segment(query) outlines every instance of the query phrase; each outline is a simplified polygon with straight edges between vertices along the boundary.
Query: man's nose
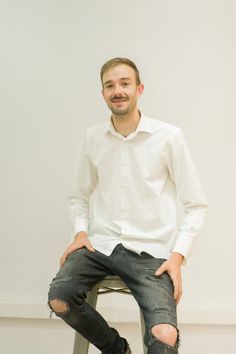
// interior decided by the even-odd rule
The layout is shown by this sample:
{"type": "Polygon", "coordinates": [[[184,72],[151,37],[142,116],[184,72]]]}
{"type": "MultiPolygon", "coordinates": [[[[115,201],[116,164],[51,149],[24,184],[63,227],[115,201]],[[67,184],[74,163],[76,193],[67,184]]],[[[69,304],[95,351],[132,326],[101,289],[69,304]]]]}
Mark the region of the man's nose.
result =
{"type": "Polygon", "coordinates": [[[121,96],[122,95],[121,86],[117,84],[117,85],[114,86],[113,95],[116,96],[121,96]]]}

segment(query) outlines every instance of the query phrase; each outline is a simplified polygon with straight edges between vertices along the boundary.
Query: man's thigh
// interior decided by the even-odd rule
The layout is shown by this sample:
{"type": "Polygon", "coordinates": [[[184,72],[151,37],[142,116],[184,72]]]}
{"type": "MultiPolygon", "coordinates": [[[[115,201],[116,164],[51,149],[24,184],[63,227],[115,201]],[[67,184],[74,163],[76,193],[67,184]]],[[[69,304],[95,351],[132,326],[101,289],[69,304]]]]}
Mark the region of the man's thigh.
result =
{"type": "Polygon", "coordinates": [[[98,251],[92,252],[84,248],[80,248],[69,255],[64,265],[60,268],[52,282],[50,286],[51,291],[58,289],[64,291],[65,287],[69,291],[76,289],[82,289],[85,294],[89,290],[106,276],[111,274],[110,265],[110,259],[98,251]]]}
{"type": "Polygon", "coordinates": [[[174,292],[172,280],[166,272],[159,277],[155,276],[156,270],[167,260],[156,258],[144,252],[139,255],[121,247],[120,252],[116,259],[116,267],[118,275],[121,277],[130,289],[132,293],[139,305],[144,317],[146,325],[146,338],[145,342],[151,344],[152,340],[151,329],[154,325],[165,323],[170,324],[177,328],[176,303],[174,299],[174,292]]]}

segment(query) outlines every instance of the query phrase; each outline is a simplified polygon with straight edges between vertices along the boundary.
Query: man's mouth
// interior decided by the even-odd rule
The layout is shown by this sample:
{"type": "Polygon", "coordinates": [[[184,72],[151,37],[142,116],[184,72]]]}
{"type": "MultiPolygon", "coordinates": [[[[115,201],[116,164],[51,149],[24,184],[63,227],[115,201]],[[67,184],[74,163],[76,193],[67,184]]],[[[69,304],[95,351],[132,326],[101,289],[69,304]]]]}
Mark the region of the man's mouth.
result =
{"type": "Polygon", "coordinates": [[[110,101],[117,103],[123,102],[126,102],[128,100],[125,98],[115,98],[110,101]]]}

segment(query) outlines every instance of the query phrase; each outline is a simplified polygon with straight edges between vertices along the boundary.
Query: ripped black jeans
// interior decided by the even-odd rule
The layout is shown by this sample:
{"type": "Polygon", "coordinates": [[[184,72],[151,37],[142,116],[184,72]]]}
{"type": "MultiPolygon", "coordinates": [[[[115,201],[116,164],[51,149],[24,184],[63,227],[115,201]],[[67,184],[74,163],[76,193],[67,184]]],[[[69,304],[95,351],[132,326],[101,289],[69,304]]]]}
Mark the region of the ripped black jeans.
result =
{"type": "Polygon", "coordinates": [[[169,324],[177,329],[176,305],[173,295],[173,284],[167,272],[157,278],[154,274],[157,268],[161,266],[165,259],[157,259],[148,254],[143,252],[139,255],[124,248],[122,244],[118,244],[115,248],[110,256],[106,256],[98,251],[90,252],[86,248],[82,248],[72,253],[67,259],[65,263],[60,269],[50,286],[48,304],[54,300],[58,300],[65,305],[65,311],[56,313],[57,316],[61,317],[64,321],[87,339],[91,343],[104,353],[122,353],[123,347],[123,342],[116,330],[110,328],[104,318],[93,308],[85,301],[87,292],[107,275],[118,275],[128,286],[136,300],[143,314],[146,326],[144,341],[148,349],[148,354],[178,354],[178,339],[175,346],[170,346],[157,340],[152,334],[151,329],[154,325],[163,324],[169,324]]]}

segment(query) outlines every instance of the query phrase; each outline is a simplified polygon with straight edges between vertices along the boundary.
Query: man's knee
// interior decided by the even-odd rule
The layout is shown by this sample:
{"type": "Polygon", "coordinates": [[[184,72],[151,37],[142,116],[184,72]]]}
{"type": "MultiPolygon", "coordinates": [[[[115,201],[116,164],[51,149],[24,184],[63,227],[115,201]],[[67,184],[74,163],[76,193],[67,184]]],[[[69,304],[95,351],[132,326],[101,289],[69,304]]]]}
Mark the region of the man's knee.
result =
{"type": "Polygon", "coordinates": [[[178,337],[178,333],[177,329],[173,326],[169,324],[160,324],[152,327],[151,331],[154,337],[156,338],[163,343],[167,344],[168,345],[173,346],[177,343],[178,337]]]}
{"type": "Polygon", "coordinates": [[[49,301],[49,305],[52,310],[56,313],[59,314],[63,314],[67,313],[69,308],[68,304],[67,304],[64,302],[58,299],[54,299],[54,300],[49,301]]]}

